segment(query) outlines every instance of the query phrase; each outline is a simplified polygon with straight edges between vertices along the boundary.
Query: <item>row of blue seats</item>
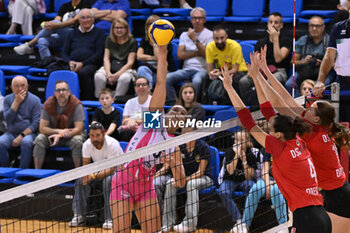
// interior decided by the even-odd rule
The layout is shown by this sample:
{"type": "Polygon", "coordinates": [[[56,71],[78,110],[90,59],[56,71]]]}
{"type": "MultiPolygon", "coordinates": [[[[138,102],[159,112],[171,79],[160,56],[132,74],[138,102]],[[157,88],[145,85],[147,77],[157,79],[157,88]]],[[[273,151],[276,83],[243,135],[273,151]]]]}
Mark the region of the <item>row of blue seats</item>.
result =
{"type": "MultiPolygon", "coordinates": [[[[217,6],[218,2],[215,0],[196,0],[196,6],[201,7],[207,11],[207,21],[216,22],[224,21],[225,22],[267,22],[267,18],[263,17],[266,5],[266,0],[233,0],[231,6],[229,6],[229,0],[220,0],[220,7],[217,6]],[[225,17],[228,7],[232,7],[232,16],[225,17]]],[[[189,20],[190,9],[170,8],[158,8],[154,9],[146,8],[141,9],[131,9],[131,20],[146,20],[149,15],[154,14],[161,15],[166,19],[173,21],[185,21],[189,20]]],[[[298,0],[296,3],[296,16],[298,21],[302,23],[307,23],[309,18],[314,15],[319,15],[325,18],[326,23],[330,22],[337,11],[335,10],[302,10],[303,0],[298,0]]],[[[269,4],[268,9],[270,13],[275,12],[279,12],[283,15],[285,23],[293,23],[294,2],[290,0],[269,0],[269,4]]],[[[53,0],[53,12],[49,12],[52,7],[51,0],[45,0],[46,5],[48,12],[44,14],[40,14],[34,17],[40,19],[53,19],[56,15],[60,6],[70,0],[53,0]]],[[[0,12],[0,17],[8,17],[7,12],[0,12]]],[[[8,0],[5,0],[5,6],[7,11],[8,0]]]]}

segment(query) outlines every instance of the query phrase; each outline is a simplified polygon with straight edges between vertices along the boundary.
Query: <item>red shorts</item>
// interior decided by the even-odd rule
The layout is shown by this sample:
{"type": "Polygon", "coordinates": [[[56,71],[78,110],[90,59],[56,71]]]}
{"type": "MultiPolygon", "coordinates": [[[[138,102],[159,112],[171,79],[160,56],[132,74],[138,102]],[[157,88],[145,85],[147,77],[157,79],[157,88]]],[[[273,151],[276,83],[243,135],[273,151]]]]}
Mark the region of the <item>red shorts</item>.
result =
{"type": "Polygon", "coordinates": [[[131,176],[124,170],[118,170],[118,172],[113,176],[111,188],[111,192],[110,199],[113,200],[123,201],[127,201],[131,203],[136,203],[149,200],[156,198],[155,190],[153,184],[153,176],[150,180],[142,179],[141,181],[136,179],[131,176]]]}

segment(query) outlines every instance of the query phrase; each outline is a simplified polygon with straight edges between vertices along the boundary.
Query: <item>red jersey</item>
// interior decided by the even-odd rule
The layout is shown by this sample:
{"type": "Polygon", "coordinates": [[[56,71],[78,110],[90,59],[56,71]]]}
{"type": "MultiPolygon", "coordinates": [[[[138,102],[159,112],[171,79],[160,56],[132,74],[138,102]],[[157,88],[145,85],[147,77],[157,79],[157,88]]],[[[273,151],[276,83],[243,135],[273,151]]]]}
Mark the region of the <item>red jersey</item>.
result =
{"type": "Polygon", "coordinates": [[[328,134],[324,128],[318,125],[315,125],[305,119],[304,120],[311,124],[312,128],[312,133],[303,135],[303,138],[306,142],[312,158],[314,162],[315,167],[317,174],[319,185],[322,188],[326,190],[332,190],[340,187],[344,184],[346,177],[342,166],[341,166],[338,153],[337,148],[334,142],[328,135],[328,134]]]}
{"type": "Polygon", "coordinates": [[[273,158],[272,163],[272,170],[273,176],[281,192],[287,201],[290,209],[292,211],[302,207],[311,206],[323,205],[323,199],[318,190],[318,185],[316,173],[310,154],[306,146],[306,144],[301,138],[297,137],[297,139],[290,140],[283,142],[272,136],[268,135],[265,142],[266,152],[272,154],[273,158]]]}

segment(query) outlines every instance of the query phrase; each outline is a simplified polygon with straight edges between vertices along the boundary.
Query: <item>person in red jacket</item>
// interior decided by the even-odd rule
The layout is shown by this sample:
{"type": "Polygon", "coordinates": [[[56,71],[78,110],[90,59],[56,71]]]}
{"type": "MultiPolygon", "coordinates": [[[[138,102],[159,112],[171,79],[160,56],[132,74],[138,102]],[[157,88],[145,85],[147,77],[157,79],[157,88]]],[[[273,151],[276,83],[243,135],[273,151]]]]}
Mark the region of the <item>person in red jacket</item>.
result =
{"type": "Polygon", "coordinates": [[[315,102],[306,110],[294,101],[294,100],[285,89],[273,76],[267,69],[265,58],[265,49],[262,49],[261,56],[257,55],[252,56],[257,58],[257,68],[263,71],[267,77],[271,85],[258,73],[256,76],[258,80],[257,89],[261,86],[262,88],[261,92],[267,93],[267,97],[271,102],[272,106],[276,108],[279,113],[291,116],[293,119],[303,115],[303,120],[311,126],[313,132],[301,136],[306,142],[315,166],[319,184],[324,200],[325,207],[332,221],[332,233],[350,233],[350,185],[346,180],[344,170],[340,163],[337,147],[349,147],[350,141],[350,136],[349,129],[342,125],[334,121],[335,115],[335,108],[328,102],[323,100],[319,100],[315,102]]]}
{"type": "MultiPolygon", "coordinates": [[[[271,124],[269,134],[265,133],[256,123],[248,110],[236,92],[232,87],[232,77],[229,76],[227,65],[222,70],[224,87],[226,90],[242,124],[250,133],[266,150],[266,152],[272,154],[273,158],[272,171],[277,184],[281,192],[287,201],[290,209],[293,213],[293,226],[298,233],[308,233],[312,232],[323,233],[331,233],[331,222],[329,217],[323,207],[323,200],[321,195],[318,190],[318,185],[316,171],[308,149],[307,149],[305,141],[298,136],[306,133],[310,131],[310,126],[300,118],[292,119],[290,116],[282,115],[277,116],[272,107],[264,95],[258,95],[259,99],[260,107],[264,116],[271,124]]],[[[254,77],[260,72],[256,65],[251,65],[248,70],[250,76],[254,77]]],[[[252,64],[256,63],[253,59],[252,64]]]]}

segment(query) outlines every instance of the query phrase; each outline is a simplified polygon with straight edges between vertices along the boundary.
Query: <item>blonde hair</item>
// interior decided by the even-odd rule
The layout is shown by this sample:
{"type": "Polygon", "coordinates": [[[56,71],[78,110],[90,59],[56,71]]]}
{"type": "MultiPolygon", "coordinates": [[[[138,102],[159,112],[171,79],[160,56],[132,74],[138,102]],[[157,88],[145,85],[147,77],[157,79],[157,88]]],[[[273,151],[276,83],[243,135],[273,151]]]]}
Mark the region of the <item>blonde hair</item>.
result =
{"type": "Polygon", "coordinates": [[[115,34],[114,33],[114,28],[116,23],[119,23],[123,25],[126,29],[125,37],[122,39],[130,39],[132,36],[130,30],[129,23],[128,25],[127,21],[120,17],[117,17],[113,22],[110,29],[110,37],[112,41],[112,42],[116,43],[117,42],[117,38],[115,34]]]}
{"type": "Polygon", "coordinates": [[[312,86],[313,88],[315,84],[315,81],[314,81],[310,79],[306,79],[301,83],[300,88],[300,92],[302,92],[302,90],[305,84],[308,84],[312,86]]]}
{"type": "Polygon", "coordinates": [[[161,18],[157,15],[150,15],[147,19],[145,23],[145,38],[148,42],[149,39],[148,32],[149,27],[153,24],[151,23],[155,22],[157,20],[158,20],[161,18]]]}

